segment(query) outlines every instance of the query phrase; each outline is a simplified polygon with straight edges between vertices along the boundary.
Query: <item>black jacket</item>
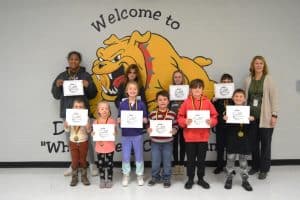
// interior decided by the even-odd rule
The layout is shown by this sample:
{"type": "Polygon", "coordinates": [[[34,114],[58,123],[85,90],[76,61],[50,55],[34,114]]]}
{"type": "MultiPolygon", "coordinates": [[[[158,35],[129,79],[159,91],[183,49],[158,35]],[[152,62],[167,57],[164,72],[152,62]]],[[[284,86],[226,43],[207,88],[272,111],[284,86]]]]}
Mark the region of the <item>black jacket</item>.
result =
{"type": "MultiPolygon", "coordinates": [[[[93,98],[96,97],[97,93],[97,89],[89,73],[87,72],[86,71],[84,67],[80,67],[79,71],[75,75],[75,80],[87,80],[89,83],[88,87],[84,89],[84,95],[82,96],[64,96],[63,93],[63,87],[57,87],[55,82],[59,79],[66,80],[71,80],[71,78],[68,72],[68,68],[65,69],[67,70],[63,72],[58,75],[54,81],[52,85],[52,89],[51,91],[54,98],[59,100],[60,98],[60,117],[65,119],[66,115],[66,109],[68,108],[72,108],[74,99],[82,97],[85,103],[86,108],[89,109],[89,104],[88,100],[93,98]]],[[[89,111],[89,115],[91,115],[90,113],[89,111]]]]}

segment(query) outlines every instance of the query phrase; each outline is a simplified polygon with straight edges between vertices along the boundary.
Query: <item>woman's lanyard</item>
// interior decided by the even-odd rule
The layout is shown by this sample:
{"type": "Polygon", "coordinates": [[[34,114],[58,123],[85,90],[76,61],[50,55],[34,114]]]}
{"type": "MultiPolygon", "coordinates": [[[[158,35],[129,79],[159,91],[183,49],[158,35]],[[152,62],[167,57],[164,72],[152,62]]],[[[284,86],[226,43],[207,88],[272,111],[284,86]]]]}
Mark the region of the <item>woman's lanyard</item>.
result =
{"type": "MultiPolygon", "coordinates": [[[[168,108],[162,120],[165,120],[168,114],[169,110],[168,108]]],[[[159,110],[157,108],[156,115],[156,120],[158,120],[158,114],[159,110]]]]}
{"type": "Polygon", "coordinates": [[[202,95],[200,98],[200,105],[198,109],[196,107],[193,96],[191,97],[192,101],[193,109],[196,110],[201,110],[202,108],[202,95]]]}
{"type": "Polygon", "coordinates": [[[75,134],[74,139],[73,137],[74,141],[78,142],[77,141],[79,140],[78,133],[80,129],[80,126],[75,126],[74,128],[75,134]]]}
{"type": "MultiPolygon", "coordinates": [[[[135,110],[138,110],[137,101],[136,99],[135,102],[135,110]]],[[[129,99],[128,100],[128,105],[130,110],[132,110],[132,108],[130,104],[129,99]]]]}

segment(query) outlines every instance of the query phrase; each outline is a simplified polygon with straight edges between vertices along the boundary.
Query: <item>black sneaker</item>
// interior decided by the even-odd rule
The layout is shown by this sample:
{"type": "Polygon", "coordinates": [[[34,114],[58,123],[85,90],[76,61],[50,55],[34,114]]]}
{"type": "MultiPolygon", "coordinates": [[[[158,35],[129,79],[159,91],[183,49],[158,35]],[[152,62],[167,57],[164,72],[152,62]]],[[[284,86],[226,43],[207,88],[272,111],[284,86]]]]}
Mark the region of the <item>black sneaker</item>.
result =
{"type": "Polygon", "coordinates": [[[184,188],[187,189],[191,189],[193,186],[194,182],[190,180],[189,180],[185,183],[184,188]]]}
{"type": "Polygon", "coordinates": [[[267,175],[267,173],[265,172],[260,172],[258,176],[258,180],[259,178],[261,180],[266,179],[267,175]]]}
{"type": "Polygon", "coordinates": [[[223,170],[223,168],[218,167],[214,169],[216,170],[213,171],[214,174],[220,174],[223,170]]]}
{"type": "Polygon", "coordinates": [[[227,178],[224,186],[225,189],[231,189],[232,187],[232,178],[227,178]]]}
{"type": "Polygon", "coordinates": [[[210,185],[203,179],[199,179],[197,183],[199,185],[205,189],[209,189],[210,187],[210,185]]]}
{"type": "Polygon", "coordinates": [[[153,186],[158,182],[154,179],[152,179],[148,182],[148,186],[153,186]]]}
{"type": "Polygon", "coordinates": [[[246,180],[242,182],[242,187],[247,191],[252,191],[253,189],[249,182],[246,180]]]}
{"type": "Polygon", "coordinates": [[[257,173],[258,171],[258,170],[251,168],[248,173],[249,175],[253,175],[257,173]]]}
{"type": "Polygon", "coordinates": [[[164,188],[169,188],[171,186],[171,182],[168,180],[166,180],[166,182],[165,180],[163,184],[164,188]]]}

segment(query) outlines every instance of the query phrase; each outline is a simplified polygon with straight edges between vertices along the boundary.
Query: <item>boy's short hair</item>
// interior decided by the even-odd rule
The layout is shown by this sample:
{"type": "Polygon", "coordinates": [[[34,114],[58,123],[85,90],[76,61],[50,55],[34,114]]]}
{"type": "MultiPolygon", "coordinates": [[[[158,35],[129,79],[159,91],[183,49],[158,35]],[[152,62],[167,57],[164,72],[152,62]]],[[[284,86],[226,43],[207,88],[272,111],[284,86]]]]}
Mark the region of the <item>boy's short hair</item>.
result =
{"type": "Polygon", "coordinates": [[[238,93],[240,93],[244,95],[245,97],[246,95],[246,94],[245,90],[244,90],[240,88],[239,88],[234,91],[232,96],[233,96],[238,93]]]}
{"type": "Polygon", "coordinates": [[[231,80],[233,83],[233,78],[230,74],[226,73],[224,73],[221,77],[221,81],[225,80],[228,79],[226,80],[231,80]]]}
{"type": "Polygon", "coordinates": [[[195,79],[191,81],[189,85],[189,86],[191,89],[200,88],[204,88],[204,84],[203,80],[199,79],[195,79]]]}
{"type": "Polygon", "coordinates": [[[73,102],[73,107],[75,103],[82,103],[84,106],[85,108],[85,103],[83,98],[82,97],[78,97],[74,99],[73,102]]]}
{"type": "Polygon", "coordinates": [[[169,93],[165,90],[160,90],[162,91],[157,92],[156,96],[156,100],[157,100],[159,96],[167,97],[169,101],[169,93]]]}

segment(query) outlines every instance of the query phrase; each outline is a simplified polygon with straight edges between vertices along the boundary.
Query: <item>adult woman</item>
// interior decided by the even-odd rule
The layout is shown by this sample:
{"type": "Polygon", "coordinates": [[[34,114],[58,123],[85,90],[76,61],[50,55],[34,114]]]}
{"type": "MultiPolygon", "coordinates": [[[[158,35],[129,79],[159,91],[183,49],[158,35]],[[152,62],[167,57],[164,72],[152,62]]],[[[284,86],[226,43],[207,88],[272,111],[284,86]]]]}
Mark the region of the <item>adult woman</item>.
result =
{"type": "Polygon", "coordinates": [[[259,171],[258,179],[265,179],[270,169],[271,161],[271,143],[273,131],[277,121],[278,111],[278,101],[276,88],[268,72],[268,67],[264,57],[262,56],[255,56],[252,60],[250,67],[250,76],[246,78],[245,85],[245,90],[247,94],[248,105],[250,105],[250,114],[255,117],[255,125],[253,128],[253,140],[252,163],[252,168],[249,172],[250,175],[252,175],[259,171]]]}

